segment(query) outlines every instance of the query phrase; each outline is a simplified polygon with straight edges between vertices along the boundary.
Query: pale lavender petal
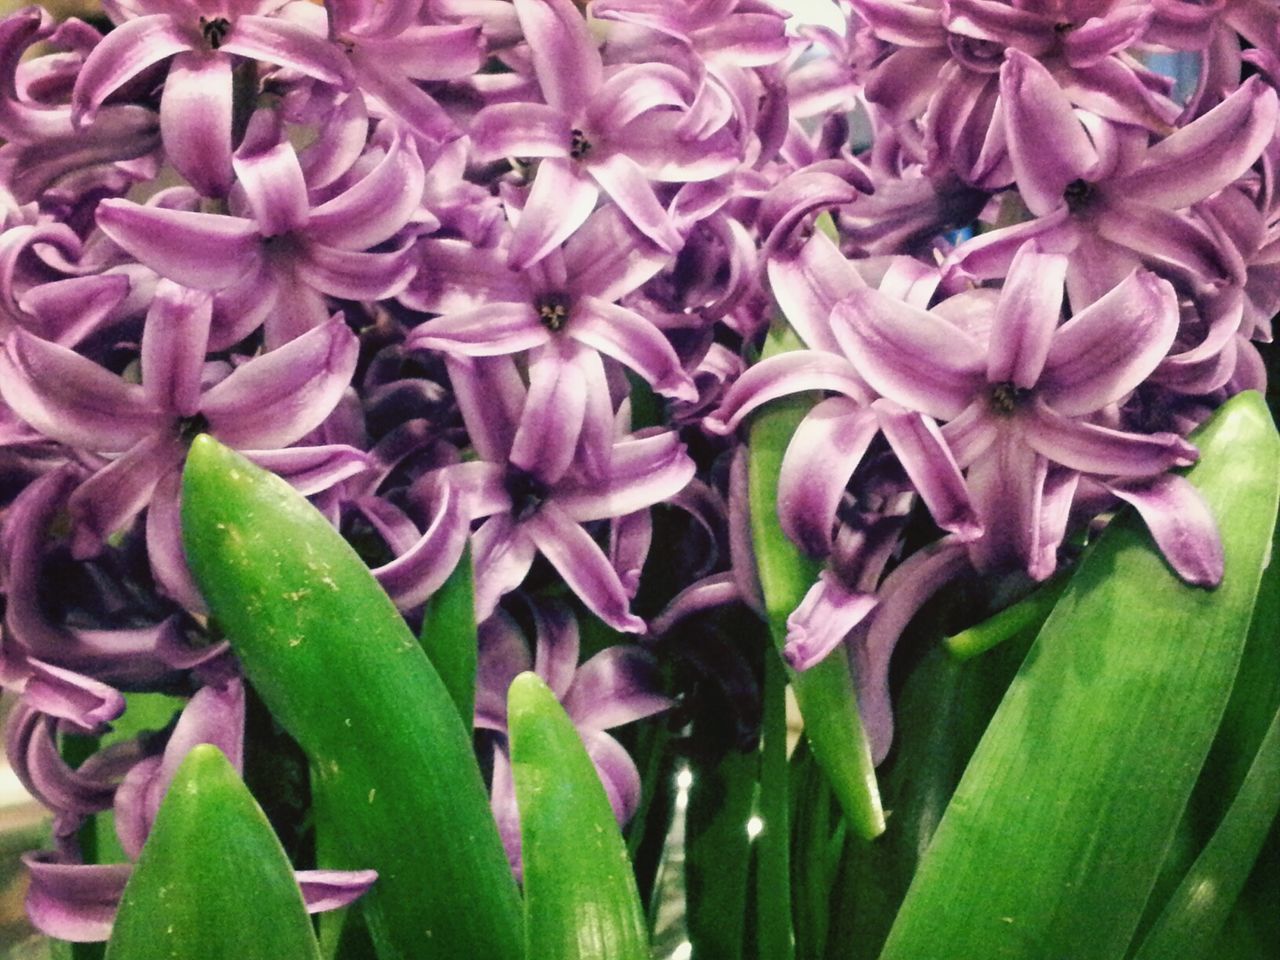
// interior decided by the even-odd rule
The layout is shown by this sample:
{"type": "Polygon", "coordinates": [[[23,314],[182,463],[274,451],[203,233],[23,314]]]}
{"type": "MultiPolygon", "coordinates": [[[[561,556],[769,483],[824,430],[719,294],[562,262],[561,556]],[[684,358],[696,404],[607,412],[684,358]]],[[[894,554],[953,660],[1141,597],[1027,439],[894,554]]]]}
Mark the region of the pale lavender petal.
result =
{"type": "Polygon", "coordinates": [[[254,270],[260,259],[260,239],[255,222],[242,218],[144,206],[120,199],[106,199],[98,205],[96,215],[98,226],[114,241],[129,253],[164,277],[197,289],[216,290],[227,286],[254,270]]]}
{"type": "Polygon", "coordinates": [[[608,475],[598,482],[584,484],[578,488],[564,483],[556,490],[555,501],[559,509],[578,522],[624,516],[666,500],[680,492],[693,478],[696,468],[675,431],[664,431],[654,435],[626,440],[614,446],[608,475]]]}
{"type": "Polygon", "coordinates": [[[73,114],[81,122],[90,121],[97,109],[112,92],[147,68],[192,46],[190,36],[176,25],[170,16],[159,14],[129,20],[109,32],[86,59],[78,72],[72,99],[73,114]]]}
{"type": "Polygon", "coordinates": [[[1038,393],[1059,412],[1071,417],[1090,413],[1120,399],[1144,382],[1167,354],[1177,334],[1179,323],[1178,299],[1171,284],[1144,270],[1135,272],[1105,296],[1078,313],[1055,333],[1038,393]]]}
{"type": "Polygon", "coordinates": [[[644,633],[645,622],[629,612],[629,600],[616,572],[601,549],[578,523],[556,505],[555,500],[544,503],[538,511],[520,525],[520,529],[559,573],[566,583],[591,611],[616,630],[631,633],[644,633]]]}
{"type": "Polygon", "coordinates": [[[268,238],[291,232],[306,223],[309,207],[307,188],[297,155],[290,143],[268,136],[254,136],[253,126],[233,158],[233,168],[257,223],[259,234],[268,238]]]}
{"type": "Polygon", "coordinates": [[[188,289],[162,279],[156,286],[143,331],[140,360],[143,390],[148,402],[158,409],[168,411],[179,417],[191,417],[199,408],[202,375],[208,343],[212,312],[212,297],[207,292],[188,289]]]}
{"type": "Polygon", "coordinates": [[[832,240],[819,230],[794,253],[782,249],[767,261],[767,269],[771,288],[782,312],[798,335],[810,348],[839,353],[839,347],[830,328],[830,316],[837,303],[865,284],[854,268],[843,256],[832,240]]]}
{"type": "Polygon", "coordinates": [[[786,619],[787,629],[783,655],[793,670],[804,671],[822,661],[843,642],[845,638],[878,604],[877,595],[848,589],[830,570],[823,570],[794,612],[786,619]]]}
{"type": "Polygon", "coordinates": [[[462,500],[449,486],[445,485],[433,516],[426,530],[413,546],[394,560],[374,570],[374,576],[401,610],[409,610],[419,606],[432,596],[450,576],[461,558],[468,539],[470,520],[462,500]]]}
{"type": "Polygon", "coordinates": [[[658,199],[649,180],[638,164],[624,153],[615,153],[603,159],[591,162],[588,167],[591,175],[638,230],[667,252],[675,253],[682,247],[683,239],[658,199]]]}
{"type": "Polygon", "coordinates": [[[634,762],[624,748],[611,736],[597,730],[580,730],[586,749],[596,769],[619,824],[625,824],[634,816],[638,808],[642,789],[640,776],[634,762]]]}
{"type": "Polygon", "coordinates": [[[501,597],[518,587],[528,572],[538,551],[538,547],[527,531],[528,523],[516,527],[510,515],[504,513],[495,515],[486,520],[473,535],[472,545],[475,568],[475,605],[477,621],[482,621],[491,615],[501,597]]]}
{"type": "Polygon", "coordinates": [[[27,658],[27,665],[31,672],[22,688],[23,700],[30,708],[48,716],[60,718],[73,724],[82,732],[100,733],[106,729],[110,721],[119,717],[125,711],[125,700],[121,693],[112,687],[85,675],[33,658],[27,658]]]}
{"type": "Polygon", "coordinates": [[[936,423],[924,415],[904,409],[891,401],[880,399],[871,404],[881,429],[912,483],[925,503],[938,526],[953,533],[962,541],[975,539],[982,534],[982,522],[974,512],[961,472],[936,423]]]}
{"type": "Polygon", "coordinates": [[[858,0],[856,8],[858,14],[868,25],[876,37],[893,44],[910,47],[930,47],[944,44],[947,36],[941,9],[930,5],[904,2],[904,0],[858,0]]]}
{"type": "Polygon", "coordinates": [[[880,428],[874,412],[864,405],[841,396],[827,399],[816,405],[799,424],[785,452],[778,477],[778,515],[785,534],[811,556],[822,557],[830,552],[837,510],[852,476],[880,428]]]}
{"type": "Polygon", "coordinates": [[[44,434],[80,449],[96,452],[123,452],[165,423],[164,415],[152,406],[140,385],[130,384],[94,362],[66,348],[41,340],[19,328],[14,330],[0,355],[0,397],[17,415],[44,434]]]}
{"type": "Polygon", "coordinates": [[[437,150],[442,145],[456,140],[460,133],[449,115],[434,98],[412,80],[390,66],[367,57],[360,57],[359,88],[369,102],[371,111],[377,116],[389,117],[397,124],[402,125],[416,137],[425,150],[437,150]]]}
{"type": "Polygon", "coordinates": [[[395,296],[410,283],[417,269],[412,247],[407,243],[399,249],[379,252],[353,251],[330,247],[319,243],[309,243],[293,265],[297,277],[308,286],[336,297],[365,301],[377,300],[395,296]]]}
{"type": "Polygon", "coordinates": [[[334,248],[354,251],[368,249],[389,239],[404,227],[422,203],[425,186],[425,170],[412,139],[402,138],[391,143],[381,161],[362,178],[337,196],[312,209],[305,231],[309,239],[334,248]]]}
{"type": "Polygon", "coordinates": [[[1184,476],[1168,474],[1154,478],[1106,483],[1107,489],[1136,508],[1170,566],[1184,581],[1198,586],[1215,587],[1221,582],[1224,568],[1223,550],[1216,522],[1201,494],[1184,476]]]}
{"type": "Polygon", "coordinates": [[[421,265],[409,287],[398,295],[398,301],[417,311],[444,314],[466,311],[493,302],[531,302],[533,298],[527,275],[509,268],[504,257],[495,249],[476,247],[464,241],[451,239],[422,239],[415,246],[421,265]]]}
{"type": "Polygon", "coordinates": [[[1108,189],[1131,201],[1156,205],[1169,210],[1184,208],[1213,194],[1239,178],[1252,165],[1275,134],[1278,112],[1276,92],[1256,77],[1250,79],[1217,107],[1161,140],[1148,151],[1141,168],[1108,184],[1108,189]]]}
{"type": "Polygon", "coordinates": [[[158,591],[192,613],[207,615],[207,608],[187,563],[183,546],[181,516],[181,474],[178,468],[181,463],[180,458],[171,470],[155,486],[145,517],[145,537],[148,559],[158,591]]]}
{"type": "Polygon", "coordinates": [[[515,0],[515,9],[529,46],[529,53],[545,99],[553,107],[575,115],[579,114],[601,86],[603,79],[603,67],[600,55],[583,15],[570,0],[515,0]]]}
{"type": "Polygon", "coordinates": [[[282,66],[330,84],[345,85],[350,71],[340,47],[313,33],[302,25],[280,17],[242,15],[236,17],[219,48],[222,52],[282,66]]]}
{"type": "Polygon", "coordinates": [[[1024,245],[1015,256],[999,298],[991,333],[986,377],[991,384],[1012,383],[1016,388],[1029,389],[1036,385],[1040,377],[1060,320],[1068,258],[1060,254],[1043,254],[1032,240],[1024,245]]]}
{"type": "Polygon", "coordinates": [[[838,304],[832,317],[835,336],[857,371],[876,390],[906,407],[945,420],[962,412],[984,382],[985,352],[968,334],[938,316],[890,298],[872,288],[859,289],[838,304]]]}
{"type": "Polygon", "coordinates": [[[623,644],[609,647],[589,659],[579,667],[568,690],[562,698],[563,706],[579,728],[598,730],[610,729],[657,713],[672,707],[673,700],[661,693],[661,671],[653,655],[639,646],[623,644]]]}
{"type": "Polygon", "coordinates": [[[78,487],[68,501],[68,508],[74,521],[72,552],[77,558],[87,558],[99,553],[110,536],[122,530],[150,502],[157,484],[168,474],[176,471],[183,459],[184,447],[175,434],[157,433],[148,437],[98,471],[78,487]]]}
{"type": "Polygon", "coordinates": [[[530,602],[529,608],[534,620],[535,634],[535,671],[547,684],[558,699],[562,700],[574,681],[580,650],[580,637],[577,619],[570,608],[556,600],[546,603],[530,602]]]}
{"type": "Polygon", "coordinates": [[[298,870],[295,874],[308,913],[317,913],[347,907],[367,892],[378,878],[377,872],[373,870],[346,871],[326,870],[298,870]]]}
{"type": "Polygon", "coordinates": [[[36,929],[47,936],[70,942],[101,942],[109,938],[117,907],[132,869],[131,864],[90,865],[62,862],[51,852],[26,853],[22,858],[30,880],[26,898],[27,915],[36,929]]]}
{"type": "Polygon", "coordinates": [[[200,409],[213,433],[224,443],[237,447],[286,447],[320,424],[327,417],[351,382],[360,343],[341,317],[337,317],[281,347],[250,360],[205,393],[200,409]]]}
{"type": "Polygon", "coordinates": [[[201,194],[211,197],[225,197],[233,184],[232,153],[232,65],[229,57],[210,51],[191,51],[178,54],[171,63],[164,85],[160,106],[160,129],[166,158],[201,194]]]}
{"type": "Polygon", "coordinates": [[[32,288],[21,296],[19,308],[37,318],[30,328],[44,339],[73,348],[116,316],[129,296],[131,285],[129,277],[120,273],[68,278],[49,282],[32,288]]]}
{"type": "Polygon", "coordinates": [[[704,428],[713,433],[724,434],[733,432],[746,416],[765,403],[791,394],[819,390],[833,391],[864,405],[870,403],[873,395],[850,362],[843,357],[819,351],[792,351],[768,358],[752,366],[729,388],[718,410],[704,420],[704,428]]]}
{"type": "Polygon", "coordinates": [[[477,114],[468,130],[476,161],[494,161],[506,158],[569,157],[573,120],[557,108],[535,103],[501,103],[486,107],[477,114]]]}
{"type": "Polygon", "coordinates": [[[553,484],[562,477],[574,458],[586,411],[588,385],[576,358],[585,348],[561,338],[553,338],[531,356],[529,363],[529,392],[509,457],[511,464],[546,484],[553,484]]]}
{"type": "Polygon", "coordinates": [[[1021,197],[1034,214],[1043,215],[1062,206],[1065,188],[1076,179],[1087,179],[1096,171],[1098,156],[1084,128],[1076,118],[1070,102],[1046,67],[1020,50],[1009,49],[1000,73],[1000,92],[1008,128],[1008,148],[1021,197]]]}
{"type": "Polygon", "coordinates": [[[473,447],[483,459],[492,463],[506,463],[526,396],[526,389],[513,360],[509,357],[482,359],[460,358],[446,354],[446,365],[457,403],[473,447]]]}
{"type": "Polygon", "coordinates": [[[886,578],[880,590],[880,603],[873,616],[865,645],[866,668],[858,672],[859,707],[871,744],[873,760],[878,764],[884,760],[892,741],[893,721],[888,682],[889,662],[897,641],[914,615],[935,592],[964,572],[969,566],[964,545],[949,537],[914,553],[886,578]]]}
{"type": "Polygon", "coordinates": [[[654,63],[624,65],[612,73],[586,111],[590,128],[605,135],[625,129],[628,124],[650,110],[666,107],[687,109],[693,94],[689,77],[685,72],[667,64],[654,63]]]}
{"type": "Polygon", "coordinates": [[[635,371],[659,393],[677,400],[694,401],[699,397],[693,380],[684,369],[674,349],[658,328],[633,311],[592,296],[581,296],[572,305],[567,331],[573,338],[609,356],[635,371]]]}
{"type": "Polygon", "coordinates": [[[486,357],[518,353],[550,342],[552,335],[529,302],[510,303],[494,302],[483,306],[435,318],[413,329],[406,340],[406,346],[411,349],[432,349],[463,356],[486,357]]]}
{"type": "MultiPolygon", "coordinates": [[[[1114,209],[1106,209],[1096,218],[1096,229],[1103,239],[1141,254],[1143,259],[1158,265],[1195,285],[1215,284],[1227,280],[1232,272],[1227,259],[1228,254],[1207,228],[1186,216],[1148,205],[1113,201],[1114,209]]],[[[1121,268],[1127,273],[1130,266],[1121,263],[1121,268]]],[[[1082,254],[1087,244],[1081,242],[1082,254]]]]}
{"type": "Polygon", "coordinates": [[[671,256],[641,235],[622,212],[612,204],[595,211],[564,244],[564,258],[568,279],[568,291],[574,295],[589,295],[611,303],[642,286],[671,261],[671,256]]]}
{"type": "Polygon", "coordinates": [[[1196,448],[1174,433],[1139,434],[1120,431],[1068,418],[1041,403],[1034,408],[1025,432],[1027,443],[1052,461],[1082,472],[1118,476],[1146,476],[1161,473],[1175,466],[1187,466],[1197,459],[1196,448]]]}
{"type": "Polygon", "coordinates": [[[525,270],[561,243],[583,224],[594,208],[599,196],[599,189],[592,178],[571,161],[552,157],[541,161],[526,203],[513,233],[509,251],[509,265],[515,270],[525,270]]]}
{"type": "Polygon", "coordinates": [[[1073,66],[1087,66],[1104,58],[1121,52],[1141,40],[1155,14],[1155,10],[1136,6],[1122,6],[1101,16],[1093,16],[1068,32],[1063,42],[1068,62],[1073,66]]]}

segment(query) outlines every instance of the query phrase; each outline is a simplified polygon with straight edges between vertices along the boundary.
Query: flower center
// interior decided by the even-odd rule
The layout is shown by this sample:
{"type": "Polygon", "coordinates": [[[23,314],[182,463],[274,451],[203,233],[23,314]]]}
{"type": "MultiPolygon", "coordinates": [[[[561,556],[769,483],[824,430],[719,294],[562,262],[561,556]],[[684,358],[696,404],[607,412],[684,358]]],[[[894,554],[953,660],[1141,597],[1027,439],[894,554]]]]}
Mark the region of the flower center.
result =
{"type": "Polygon", "coordinates": [[[570,155],[574,160],[581,160],[591,151],[592,145],[581,129],[573,128],[571,131],[570,155]]]}
{"type": "Polygon", "coordinates": [[[532,516],[538,511],[549,495],[549,491],[545,485],[531,474],[516,467],[509,467],[504,482],[504,487],[512,501],[512,512],[517,522],[521,522],[532,516]]]}
{"type": "Polygon", "coordinates": [[[1093,185],[1082,179],[1076,179],[1069,183],[1065,189],[1063,196],[1070,212],[1076,213],[1087,207],[1093,198],[1094,192],[1093,185]]]}
{"type": "Polygon", "coordinates": [[[1018,387],[1011,382],[1006,381],[992,386],[990,397],[991,408],[998,414],[1007,415],[1014,413],[1030,396],[1031,391],[1027,389],[1018,387]]]}
{"type": "Polygon", "coordinates": [[[177,424],[178,437],[184,446],[189,446],[199,434],[208,432],[210,425],[206,417],[199,412],[190,416],[181,418],[177,424]]]}
{"type": "Polygon", "coordinates": [[[231,25],[228,19],[220,17],[210,19],[202,16],[198,19],[203,38],[212,50],[218,50],[224,41],[231,25]]]}
{"type": "Polygon", "coordinates": [[[568,298],[562,294],[549,294],[544,296],[537,301],[538,316],[543,325],[553,332],[561,330],[568,318],[569,305],[568,298]]]}

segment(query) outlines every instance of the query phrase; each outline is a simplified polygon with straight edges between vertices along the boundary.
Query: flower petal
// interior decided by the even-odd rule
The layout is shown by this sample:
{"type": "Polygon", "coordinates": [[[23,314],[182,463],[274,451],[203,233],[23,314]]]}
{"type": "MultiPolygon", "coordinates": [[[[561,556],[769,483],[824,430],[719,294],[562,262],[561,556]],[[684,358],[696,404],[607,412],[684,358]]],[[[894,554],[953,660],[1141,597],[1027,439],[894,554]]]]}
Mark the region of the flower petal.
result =
{"type": "Polygon", "coordinates": [[[561,243],[583,224],[594,208],[599,196],[599,189],[592,178],[569,160],[552,157],[541,161],[526,203],[513,233],[509,250],[509,265],[516,270],[525,270],[561,243]]]}
{"type": "Polygon", "coordinates": [[[412,139],[401,138],[391,144],[383,158],[362,178],[337,196],[312,209],[305,232],[309,239],[343,250],[365,250],[389,239],[402,229],[422,204],[425,182],[425,170],[412,139]]]}
{"type": "Polygon", "coordinates": [[[71,942],[101,942],[109,938],[117,907],[132,868],[130,864],[92,865],[60,862],[55,853],[35,852],[22,856],[31,883],[26,896],[26,909],[33,926],[47,936],[71,942]]]}
{"type": "Polygon", "coordinates": [[[668,253],[678,253],[684,240],[658,199],[648,178],[637,163],[624,153],[615,153],[605,158],[591,162],[588,167],[591,175],[638,230],[668,253]]]}
{"type": "Polygon", "coordinates": [[[73,533],[72,554],[78,558],[87,558],[100,553],[108,537],[121,530],[151,501],[156,485],[168,474],[176,471],[183,459],[184,449],[176,435],[157,433],[146,438],[85,481],[69,499],[68,506],[76,525],[73,533]]]}
{"type": "Polygon", "coordinates": [[[1221,581],[1224,569],[1223,550],[1216,523],[1203,498],[1193,485],[1182,476],[1168,474],[1153,478],[1106,483],[1107,489],[1138,510],[1161,552],[1178,575],[1188,583],[1209,587],[1217,586],[1221,581]]]}
{"type": "Polygon", "coordinates": [[[676,431],[665,431],[648,436],[626,440],[614,446],[608,475],[599,480],[575,486],[567,482],[556,489],[555,502],[564,514],[578,522],[626,516],[675,496],[693,479],[696,469],[676,431]]]}
{"type": "Polygon", "coordinates": [[[140,360],[143,391],[149,403],[157,409],[168,411],[178,417],[189,417],[198,411],[212,314],[212,296],[206,292],[186,288],[162,279],[156,286],[143,330],[140,360]]]}
{"type": "Polygon", "coordinates": [[[517,588],[526,576],[538,552],[538,547],[527,530],[528,524],[515,525],[509,514],[501,513],[488,518],[473,535],[472,543],[475,568],[475,605],[477,621],[483,622],[493,613],[501,597],[517,588]]]}
{"type": "Polygon", "coordinates": [[[595,730],[580,730],[586,749],[595,767],[615,815],[620,825],[629,821],[637,811],[641,797],[642,787],[639,771],[627,751],[611,735],[595,730]]]}
{"type": "Polygon", "coordinates": [[[302,25],[280,17],[249,15],[237,16],[218,49],[224,53],[278,65],[330,84],[344,86],[350,71],[343,54],[338,46],[315,34],[302,25]]]}
{"type": "Polygon", "coordinates": [[[794,612],[786,619],[787,629],[783,655],[793,670],[804,671],[822,661],[840,645],[846,637],[877,605],[878,599],[874,594],[848,590],[830,570],[823,570],[794,612]]]}
{"type": "Polygon", "coordinates": [[[293,271],[300,280],[315,290],[337,297],[362,301],[378,300],[395,296],[410,283],[417,269],[413,248],[407,244],[396,250],[375,252],[355,251],[334,248],[318,243],[309,243],[293,264],[293,271]]]}
{"type": "Polygon", "coordinates": [[[477,308],[449,314],[428,321],[412,330],[406,340],[407,348],[437,350],[460,356],[485,357],[518,353],[548,343],[552,338],[550,331],[542,324],[530,302],[512,303],[494,302],[477,308]]]}
{"type": "Polygon", "coordinates": [[[568,157],[570,153],[572,119],[555,107],[532,103],[500,103],[488,106],[478,112],[468,130],[476,161],[489,162],[510,158],[568,157]]]}
{"type": "Polygon", "coordinates": [[[525,637],[512,617],[503,610],[499,610],[479,624],[476,690],[476,728],[506,732],[508,688],[517,675],[533,668],[533,661],[525,637]]]}
{"type": "Polygon", "coordinates": [[[693,380],[683,368],[673,347],[657,327],[631,310],[591,296],[581,296],[572,305],[567,331],[572,338],[619,361],[640,375],[660,394],[679,400],[694,401],[699,397],[693,380]]]}
{"type": "Polygon", "coordinates": [[[496,301],[509,302],[532,301],[533,297],[526,274],[508,268],[505,258],[495,249],[478,247],[462,240],[430,238],[419,240],[415,246],[420,265],[412,282],[396,299],[416,311],[443,314],[462,312],[496,301]]]}
{"type": "Polygon", "coordinates": [[[670,255],[641,235],[617,206],[607,205],[595,211],[564,244],[564,256],[569,292],[574,295],[590,295],[609,302],[614,302],[643,285],[671,261],[670,255]]]}
{"type": "Polygon", "coordinates": [[[394,560],[374,570],[374,576],[401,610],[410,610],[423,604],[444,584],[459,562],[468,539],[470,520],[461,497],[445,485],[436,510],[426,530],[413,546],[394,560]]]}
{"type": "Polygon", "coordinates": [[[577,620],[572,611],[564,604],[554,601],[545,603],[530,602],[529,606],[535,625],[535,671],[549,686],[557,698],[562,700],[574,681],[580,650],[580,637],[577,620]]]}
{"type": "Polygon", "coordinates": [[[254,269],[260,259],[260,239],[255,222],[241,218],[139,205],[123,199],[106,199],[98,205],[96,215],[98,226],[119,246],[164,277],[197,289],[216,290],[228,286],[254,269]]]}
{"type": "Polygon", "coordinates": [[[772,290],[782,312],[798,335],[810,348],[839,353],[839,347],[830,326],[830,316],[837,303],[865,284],[851,263],[845,259],[834,242],[821,231],[816,231],[797,251],[789,252],[785,247],[767,260],[768,276],[772,290]]]}
{"type": "Polygon", "coordinates": [[[786,352],[766,359],[750,367],[730,386],[719,408],[703,422],[704,429],[716,434],[727,434],[736,429],[746,416],[765,403],[791,394],[819,390],[833,391],[864,405],[871,402],[873,395],[850,362],[841,356],[814,350],[786,352]]]}
{"type": "Polygon", "coordinates": [[[230,58],[217,53],[192,51],[178,54],[171,63],[164,85],[160,106],[160,128],[166,158],[204,197],[226,197],[234,179],[232,164],[232,69],[230,58]]]}
{"type": "Polygon", "coordinates": [[[1068,258],[1064,255],[1042,253],[1034,241],[1029,241],[1015,255],[999,299],[991,332],[987,368],[987,379],[991,384],[1011,383],[1017,388],[1030,389],[1038,382],[1060,320],[1068,258]]]}
{"type": "Polygon", "coordinates": [[[111,30],[93,49],[78,72],[72,98],[73,115],[82,123],[91,121],[96,110],[114,91],[147,68],[191,47],[191,37],[175,24],[171,16],[158,14],[128,20],[111,30]]]}
{"type": "Polygon", "coordinates": [[[641,647],[630,644],[617,644],[596,654],[579,667],[568,690],[561,699],[563,705],[577,727],[595,730],[611,729],[660,712],[671,707],[675,701],[661,693],[661,672],[654,656],[641,647]]]}
{"type": "Polygon", "coordinates": [[[579,114],[601,86],[603,79],[603,64],[594,40],[587,26],[586,20],[570,0],[515,0],[515,10],[528,45],[535,72],[547,103],[556,108],[575,115],[579,114]]]}
{"type": "Polygon", "coordinates": [[[373,870],[344,871],[330,870],[298,870],[295,874],[308,913],[312,914],[343,908],[353,903],[367,892],[377,880],[378,874],[373,870]]]}
{"type": "Polygon", "coordinates": [[[1137,434],[1120,431],[1065,417],[1042,403],[1037,403],[1025,430],[1026,443],[1050,460],[1081,472],[1115,476],[1147,476],[1160,473],[1177,466],[1187,466],[1198,457],[1196,448],[1174,433],[1137,434]]]}

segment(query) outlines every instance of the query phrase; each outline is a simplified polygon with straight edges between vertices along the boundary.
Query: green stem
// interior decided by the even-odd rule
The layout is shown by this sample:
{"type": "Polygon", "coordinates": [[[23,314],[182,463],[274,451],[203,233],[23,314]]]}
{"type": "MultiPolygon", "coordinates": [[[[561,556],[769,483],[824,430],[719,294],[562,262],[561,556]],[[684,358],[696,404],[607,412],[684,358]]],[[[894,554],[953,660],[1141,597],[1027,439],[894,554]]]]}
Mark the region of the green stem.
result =
{"type": "Polygon", "coordinates": [[[945,639],[946,648],[956,658],[966,660],[983,653],[1013,637],[1033,629],[1038,631],[1066,589],[1071,577],[1068,572],[1059,574],[1042,585],[1022,600],[978,624],[945,639]]]}
{"type": "Polygon", "coordinates": [[[786,673],[779,658],[767,652],[765,665],[764,708],[761,759],[759,815],[764,824],[757,841],[757,909],[759,956],[768,960],[790,960],[794,955],[791,924],[789,788],[786,747],[787,728],[785,699],[786,673]]]}

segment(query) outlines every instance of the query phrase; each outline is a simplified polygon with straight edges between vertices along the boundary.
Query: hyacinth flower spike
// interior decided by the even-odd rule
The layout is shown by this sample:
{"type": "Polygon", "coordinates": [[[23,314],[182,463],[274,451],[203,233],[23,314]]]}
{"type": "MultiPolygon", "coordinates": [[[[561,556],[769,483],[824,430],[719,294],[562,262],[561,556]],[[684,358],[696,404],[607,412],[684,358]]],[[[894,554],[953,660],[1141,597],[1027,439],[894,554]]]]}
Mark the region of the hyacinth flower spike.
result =
{"type": "MultiPolygon", "coordinates": [[[[1152,478],[1195,461],[1196,449],[1175,433],[1134,433],[1098,422],[1151,374],[1174,341],[1180,316],[1172,285],[1144,270],[1135,271],[1106,295],[1059,327],[1067,259],[1028,243],[1018,251],[999,299],[986,343],[948,320],[868,289],[857,291],[836,308],[835,332],[855,367],[878,392],[900,407],[948,422],[941,431],[958,464],[967,468],[968,489],[986,531],[969,549],[980,570],[1018,565],[1039,580],[1053,573],[1079,475],[1103,478],[1152,478]]],[[[1213,585],[1222,577],[1222,558],[1214,524],[1185,480],[1162,502],[1137,503],[1141,512],[1186,509],[1177,536],[1161,536],[1167,519],[1148,522],[1171,565],[1190,582],[1213,585]]]]}
{"type": "Polygon", "coordinates": [[[234,181],[231,162],[233,94],[232,73],[237,57],[274,64],[332,84],[344,84],[348,69],[339,48],[287,16],[287,0],[139,0],[129,4],[111,4],[112,10],[126,18],[99,43],[86,60],[77,79],[71,103],[77,123],[91,123],[98,108],[115,91],[153,65],[171,59],[161,98],[161,131],[168,160],[205,195],[224,197],[234,181]]]}

